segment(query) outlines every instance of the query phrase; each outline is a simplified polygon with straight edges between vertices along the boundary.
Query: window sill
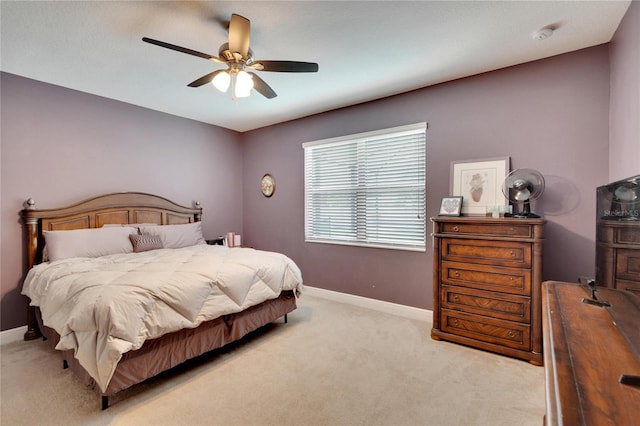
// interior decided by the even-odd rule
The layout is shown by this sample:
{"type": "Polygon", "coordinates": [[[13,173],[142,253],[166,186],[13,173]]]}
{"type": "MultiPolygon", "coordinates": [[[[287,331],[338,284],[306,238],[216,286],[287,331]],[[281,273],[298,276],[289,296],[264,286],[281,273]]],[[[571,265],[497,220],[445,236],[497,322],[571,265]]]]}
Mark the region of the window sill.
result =
{"type": "Polygon", "coordinates": [[[426,246],[412,246],[404,245],[382,244],[342,241],[323,239],[305,239],[305,243],[315,243],[326,244],[339,245],[359,247],[366,248],[387,249],[392,250],[397,250],[417,252],[426,252],[426,246]]]}

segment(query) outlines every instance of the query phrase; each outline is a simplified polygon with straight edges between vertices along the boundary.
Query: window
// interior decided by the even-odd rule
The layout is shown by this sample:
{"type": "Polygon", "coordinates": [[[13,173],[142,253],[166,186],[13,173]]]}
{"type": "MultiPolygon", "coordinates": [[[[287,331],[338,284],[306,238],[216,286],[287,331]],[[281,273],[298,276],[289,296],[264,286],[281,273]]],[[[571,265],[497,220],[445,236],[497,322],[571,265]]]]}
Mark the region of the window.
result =
{"type": "Polygon", "coordinates": [[[411,125],[319,141],[303,143],[305,162],[305,241],[355,245],[425,251],[425,143],[426,122],[411,125]]]}

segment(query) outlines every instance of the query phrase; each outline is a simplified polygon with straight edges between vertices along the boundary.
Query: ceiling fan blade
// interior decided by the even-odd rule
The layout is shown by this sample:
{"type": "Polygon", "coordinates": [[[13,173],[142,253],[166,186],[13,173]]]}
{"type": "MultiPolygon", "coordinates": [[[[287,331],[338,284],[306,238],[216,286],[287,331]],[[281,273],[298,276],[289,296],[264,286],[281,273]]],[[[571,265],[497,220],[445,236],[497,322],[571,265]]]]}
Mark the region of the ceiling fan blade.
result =
{"type": "Polygon", "coordinates": [[[215,71],[207,74],[194,81],[189,84],[188,83],[188,87],[199,87],[212,81],[215,76],[220,73],[226,71],[224,70],[217,70],[215,71]]]}
{"type": "Polygon", "coordinates": [[[317,72],[319,68],[318,64],[309,62],[286,61],[260,60],[253,63],[251,67],[257,70],[263,71],[280,72],[317,72]]]}
{"type": "Polygon", "coordinates": [[[229,50],[232,52],[237,52],[241,54],[243,58],[247,58],[249,50],[250,40],[250,22],[248,19],[236,14],[232,14],[229,26],[229,50]]]}
{"type": "Polygon", "coordinates": [[[269,85],[256,74],[252,72],[249,72],[253,79],[254,87],[252,88],[264,96],[269,99],[275,98],[277,95],[269,85]]]}
{"type": "Polygon", "coordinates": [[[146,37],[142,37],[142,41],[162,47],[174,50],[179,52],[184,53],[191,55],[196,56],[209,60],[220,63],[226,63],[225,61],[217,57],[190,49],[168,43],[146,37]]]}

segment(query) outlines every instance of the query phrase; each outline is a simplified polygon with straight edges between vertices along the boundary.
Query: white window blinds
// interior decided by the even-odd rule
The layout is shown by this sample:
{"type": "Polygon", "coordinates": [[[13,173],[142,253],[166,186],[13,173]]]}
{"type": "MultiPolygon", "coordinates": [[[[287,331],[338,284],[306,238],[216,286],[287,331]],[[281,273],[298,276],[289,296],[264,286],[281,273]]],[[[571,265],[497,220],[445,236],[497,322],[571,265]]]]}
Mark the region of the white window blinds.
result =
{"type": "Polygon", "coordinates": [[[416,124],[303,144],[305,159],[305,240],[309,242],[321,242],[419,250],[425,250],[425,179],[426,123],[416,124]]]}

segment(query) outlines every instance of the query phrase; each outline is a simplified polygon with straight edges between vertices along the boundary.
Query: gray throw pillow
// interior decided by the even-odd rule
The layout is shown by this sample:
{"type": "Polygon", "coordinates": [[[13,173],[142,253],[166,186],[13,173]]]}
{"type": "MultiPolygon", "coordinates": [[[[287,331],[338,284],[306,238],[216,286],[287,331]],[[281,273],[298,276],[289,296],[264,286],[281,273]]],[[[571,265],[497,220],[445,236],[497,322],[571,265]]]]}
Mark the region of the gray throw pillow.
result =
{"type": "Polygon", "coordinates": [[[129,237],[133,246],[133,251],[137,253],[152,250],[158,249],[162,249],[163,245],[162,240],[160,235],[148,234],[130,234],[129,237]]]}

